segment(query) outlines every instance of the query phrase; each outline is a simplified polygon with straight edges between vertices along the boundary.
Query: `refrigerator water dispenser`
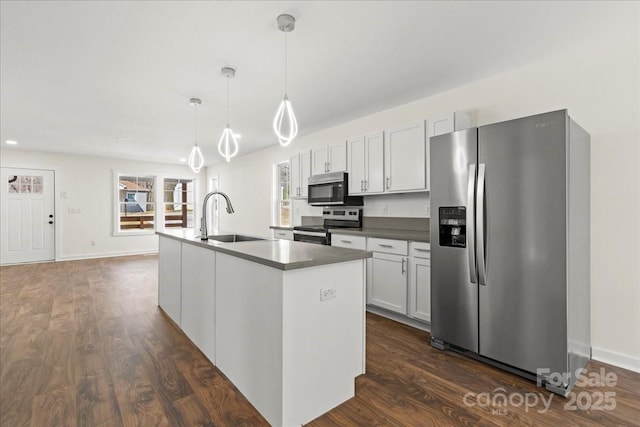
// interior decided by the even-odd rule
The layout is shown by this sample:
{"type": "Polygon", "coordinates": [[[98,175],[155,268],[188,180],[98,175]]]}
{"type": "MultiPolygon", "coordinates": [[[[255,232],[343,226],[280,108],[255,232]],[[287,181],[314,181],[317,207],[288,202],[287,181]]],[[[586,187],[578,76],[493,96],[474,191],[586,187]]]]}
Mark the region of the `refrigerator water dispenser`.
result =
{"type": "Polygon", "coordinates": [[[463,207],[439,207],[439,242],[440,246],[466,248],[466,207],[462,206],[463,207]]]}

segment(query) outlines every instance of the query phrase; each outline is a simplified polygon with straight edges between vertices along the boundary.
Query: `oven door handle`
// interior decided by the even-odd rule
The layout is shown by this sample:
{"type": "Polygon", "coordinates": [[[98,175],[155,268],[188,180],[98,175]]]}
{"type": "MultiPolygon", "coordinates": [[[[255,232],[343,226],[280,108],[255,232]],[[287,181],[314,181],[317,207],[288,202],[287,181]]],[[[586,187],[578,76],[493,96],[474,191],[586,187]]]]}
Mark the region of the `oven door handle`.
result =
{"type": "Polygon", "coordinates": [[[307,236],[322,237],[326,237],[326,232],[316,232],[304,231],[300,231],[294,230],[293,233],[302,236],[307,236]]]}

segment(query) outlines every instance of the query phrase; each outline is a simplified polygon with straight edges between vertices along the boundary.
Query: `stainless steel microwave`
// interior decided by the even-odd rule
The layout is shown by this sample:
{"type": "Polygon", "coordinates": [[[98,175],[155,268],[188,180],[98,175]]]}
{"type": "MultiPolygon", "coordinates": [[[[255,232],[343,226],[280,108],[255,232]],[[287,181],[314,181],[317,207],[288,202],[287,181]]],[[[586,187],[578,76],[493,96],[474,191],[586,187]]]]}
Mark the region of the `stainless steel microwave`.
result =
{"type": "Polygon", "coordinates": [[[348,173],[344,172],[334,172],[325,174],[310,176],[308,183],[308,203],[313,206],[363,206],[363,198],[360,196],[348,196],[348,173]]]}

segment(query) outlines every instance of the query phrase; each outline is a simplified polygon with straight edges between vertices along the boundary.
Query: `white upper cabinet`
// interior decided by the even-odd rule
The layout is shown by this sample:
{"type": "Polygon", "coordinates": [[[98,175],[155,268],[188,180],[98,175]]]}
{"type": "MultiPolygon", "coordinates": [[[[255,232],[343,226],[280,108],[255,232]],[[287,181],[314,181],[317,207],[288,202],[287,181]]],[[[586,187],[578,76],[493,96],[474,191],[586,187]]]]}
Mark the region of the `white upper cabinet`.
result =
{"type": "Polygon", "coordinates": [[[306,198],[308,193],[308,180],[310,176],[311,166],[311,154],[309,150],[307,150],[295,154],[290,157],[291,188],[291,198],[306,198]]]}
{"type": "Polygon", "coordinates": [[[312,150],[312,175],[322,174],[332,172],[347,171],[347,150],[345,142],[340,142],[312,150]]]}
{"type": "Polygon", "coordinates": [[[308,182],[311,175],[311,154],[309,150],[305,150],[307,151],[300,152],[300,181],[301,191],[300,193],[302,198],[308,198],[308,182]]]}
{"type": "Polygon", "coordinates": [[[366,178],[366,161],[364,136],[358,136],[347,139],[348,175],[349,194],[352,195],[364,193],[364,182],[366,178]]]}
{"type": "Polygon", "coordinates": [[[349,194],[365,194],[382,193],[384,190],[384,133],[382,131],[360,136],[347,139],[347,153],[349,177],[349,194]]]}
{"type": "Polygon", "coordinates": [[[365,135],[365,140],[366,154],[365,152],[366,164],[365,191],[368,193],[380,193],[384,191],[384,132],[381,131],[365,135]]]}
{"type": "Polygon", "coordinates": [[[389,192],[397,192],[421,190],[427,189],[426,175],[427,177],[426,138],[425,120],[420,120],[385,130],[385,159],[384,163],[385,177],[385,190],[389,192]]]}
{"type": "Polygon", "coordinates": [[[471,127],[471,122],[469,114],[462,112],[453,112],[431,117],[429,121],[429,136],[436,136],[471,127]]]}

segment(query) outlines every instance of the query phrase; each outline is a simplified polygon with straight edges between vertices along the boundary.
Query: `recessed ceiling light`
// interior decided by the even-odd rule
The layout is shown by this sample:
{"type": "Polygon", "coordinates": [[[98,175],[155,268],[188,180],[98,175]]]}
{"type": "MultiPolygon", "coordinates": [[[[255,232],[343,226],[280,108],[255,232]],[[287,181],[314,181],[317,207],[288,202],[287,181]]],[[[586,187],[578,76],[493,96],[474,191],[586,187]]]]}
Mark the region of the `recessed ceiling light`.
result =
{"type": "Polygon", "coordinates": [[[184,158],[180,158],[179,161],[181,162],[185,162],[188,160],[184,158]]]}
{"type": "Polygon", "coordinates": [[[5,140],[6,144],[11,145],[17,145],[18,143],[17,141],[13,140],[5,140]]]}
{"type": "Polygon", "coordinates": [[[116,137],[115,140],[119,142],[121,142],[125,141],[125,138],[123,137],[116,137]]]}

